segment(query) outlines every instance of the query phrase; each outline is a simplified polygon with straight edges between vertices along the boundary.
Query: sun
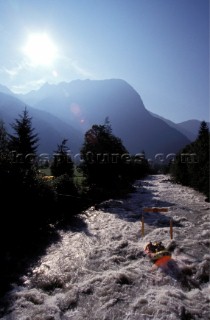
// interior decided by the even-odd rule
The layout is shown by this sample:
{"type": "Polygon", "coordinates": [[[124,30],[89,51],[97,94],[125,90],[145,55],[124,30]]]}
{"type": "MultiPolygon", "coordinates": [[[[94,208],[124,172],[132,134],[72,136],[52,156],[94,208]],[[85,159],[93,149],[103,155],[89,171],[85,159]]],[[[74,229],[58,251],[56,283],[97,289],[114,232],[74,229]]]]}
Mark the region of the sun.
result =
{"type": "Polygon", "coordinates": [[[28,38],[25,47],[24,45],[23,51],[26,56],[29,60],[30,64],[34,66],[45,66],[52,65],[52,64],[56,58],[57,54],[57,49],[50,36],[45,33],[33,33],[35,34],[30,34],[28,38]]]}

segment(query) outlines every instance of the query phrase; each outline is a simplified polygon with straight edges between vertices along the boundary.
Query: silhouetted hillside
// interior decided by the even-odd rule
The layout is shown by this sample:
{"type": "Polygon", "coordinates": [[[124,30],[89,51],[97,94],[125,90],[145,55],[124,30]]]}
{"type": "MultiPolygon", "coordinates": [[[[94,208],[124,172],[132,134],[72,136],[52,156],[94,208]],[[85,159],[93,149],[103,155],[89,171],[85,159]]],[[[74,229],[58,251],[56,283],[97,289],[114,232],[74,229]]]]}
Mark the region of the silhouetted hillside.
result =
{"type": "MultiPolygon", "coordinates": [[[[170,120],[158,115],[154,113],[150,112],[152,115],[162,120],[168,124],[170,126],[181,132],[183,134],[192,142],[197,138],[198,132],[202,121],[196,120],[192,120],[184,121],[180,123],[175,123],[170,120]]],[[[208,121],[207,123],[210,128],[210,124],[208,121]]]]}
{"type": "Polygon", "coordinates": [[[84,133],[94,124],[103,124],[107,116],[110,120],[114,134],[121,138],[126,148],[133,154],[140,152],[145,151],[146,156],[153,157],[158,153],[175,153],[191,141],[176,129],[171,127],[162,120],[151,115],[144,105],[139,94],[125,81],[116,79],[96,81],[88,80],[76,80],[69,83],[61,83],[57,85],[53,85],[45,84],[40,90],[31,92],[26,95],[21,96],[26,102],[32,105],[37,109],[47,111],[58,117],[77,130],[84,133]]]}
{"type": "MultiPolygon", "coordinates": [[[[199,130],[201,123],[201,121],[193,119],[191,120],[185,121],[177,124],[181,130],[185,130],[186,132],[186,136],[191,139],[190,140],[194,141],[197,138],[199,130]]],[[[210,129],[210,124],[208,121],[207,124],[210,129]]]]}
{"type": "MultiPolygon", "coordinates": [[[[29,113],[30,117],[32,117],[32,125],[35,129],[38,134],[40,139],[39,144],[39,153],[52,153],[56,148],[58,143],[60,143],[64,138],[69,139],[68,144],[73,152],[78,152],[80,146],[82,142],[82,134],[78,132],[73,128],[55,116],[47,112],[39,110],[29,106],[27,106],[29,113]]],[[[12,131],[10,124],[14,122],[14,119],[18,117],[18,115],[22,113],[26,105],[25,103],[14,97],[0,92],[0,118],[4,121],[6,128],[10,133],[12,131]]]]}

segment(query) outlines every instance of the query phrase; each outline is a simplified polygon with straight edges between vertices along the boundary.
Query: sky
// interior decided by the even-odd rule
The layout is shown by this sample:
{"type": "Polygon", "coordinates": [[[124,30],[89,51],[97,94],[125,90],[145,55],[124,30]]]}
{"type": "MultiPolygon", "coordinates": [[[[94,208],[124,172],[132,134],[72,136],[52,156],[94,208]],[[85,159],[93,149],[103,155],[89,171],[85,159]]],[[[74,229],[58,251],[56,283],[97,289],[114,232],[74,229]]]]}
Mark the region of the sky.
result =
{"type": "Polygon", "coordinates": [[[157,114],[177,123],[191,119],[195,119],[209,121],[209,0],[29,0],[0,0],[0,84],[6,86],[15,93],[25,93],[39,88],[45,83],[58,83],[64,81],[69,82],[76,79],[122,79],[128,82],[140,95],[147,110],[157,114]]]}

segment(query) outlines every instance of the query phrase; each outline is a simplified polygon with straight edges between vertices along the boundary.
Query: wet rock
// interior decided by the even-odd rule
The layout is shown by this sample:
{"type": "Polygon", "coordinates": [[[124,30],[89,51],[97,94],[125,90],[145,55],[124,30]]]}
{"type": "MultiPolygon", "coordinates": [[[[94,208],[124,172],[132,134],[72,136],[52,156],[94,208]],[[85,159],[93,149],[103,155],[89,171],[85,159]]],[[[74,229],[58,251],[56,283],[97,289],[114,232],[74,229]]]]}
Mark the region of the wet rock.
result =
{"type": "Polygon", "coordinates": [[[127,274],[119,274],[116,280],[116,283],[122,285],[131,285],[133,281],[132,280],[127,274]]]}
{"type": "Polygon", "coordinates": [[[191,320],[195,319],[193,318],[191,313],[187,311],[186,310],[184,306],[182,306],[180,312],[180,320],[191,320]]]}

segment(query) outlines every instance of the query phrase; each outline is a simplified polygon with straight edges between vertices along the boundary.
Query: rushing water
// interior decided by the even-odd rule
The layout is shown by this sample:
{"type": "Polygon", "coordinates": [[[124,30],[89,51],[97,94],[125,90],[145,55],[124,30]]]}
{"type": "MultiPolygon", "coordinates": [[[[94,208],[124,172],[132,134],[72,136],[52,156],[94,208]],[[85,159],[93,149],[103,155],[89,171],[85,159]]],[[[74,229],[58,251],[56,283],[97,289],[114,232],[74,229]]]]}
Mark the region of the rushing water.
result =
{"type": "Polygon", "coordinates": [[[175,184],[170,181],[168,176],[162,175],[154,175],[135,182],[135,191],[125,199],[105,201],[96,207],[91,207],[79,216],[81,223],[77,223],[74,228],[66,231],[60,231],[61,240],[48,246],[46,254],[22,277],[22,285],[14,284],[13,290],[9,292],[7,298],[10,304],[1,319],[6,320],[117,320],[167,320],[210,319],[209,289],[210,239],[210,223],[209,216],[210,204],[205,201],[205,197],[192,189],[175,184]],[[143,249],[145,244],[150,240],[155,241],[159,240],[172,251],[172,264],[165,268],[154,268],[150,260],[144,256],[143,249]],[[169,212],[152,212],[144,213],[144,237],[141,232],[141,221],[144,207],[167,207],[169,212]],[[173,238],[171,240],[170,221],[173,217],[173,238]]]}

